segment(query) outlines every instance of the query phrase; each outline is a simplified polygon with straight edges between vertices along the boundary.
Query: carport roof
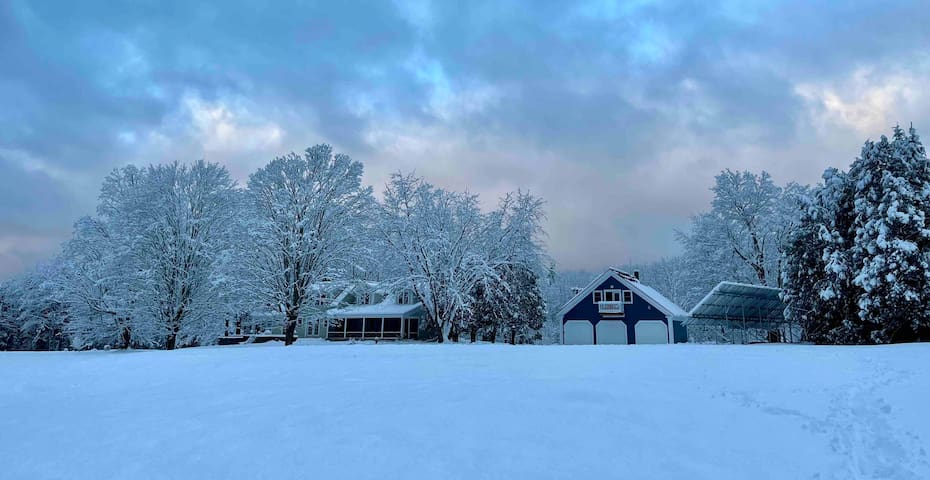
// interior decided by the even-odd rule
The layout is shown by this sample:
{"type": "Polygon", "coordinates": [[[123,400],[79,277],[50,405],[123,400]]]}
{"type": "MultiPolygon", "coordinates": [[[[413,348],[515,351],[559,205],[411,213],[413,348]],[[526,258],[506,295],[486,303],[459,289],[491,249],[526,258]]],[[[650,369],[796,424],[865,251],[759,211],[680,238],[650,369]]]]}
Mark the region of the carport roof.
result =
{"type": "Polygon", "coordinates": [[[784,314],[785,306],[780,297],[781,290],[777,288],[731,282],[721,282],[698,303],[691,311],[687,324],[701,324],[723,322],[737,322],[749,324],[762,324],[781,323],[785,322],[784,314]]]}

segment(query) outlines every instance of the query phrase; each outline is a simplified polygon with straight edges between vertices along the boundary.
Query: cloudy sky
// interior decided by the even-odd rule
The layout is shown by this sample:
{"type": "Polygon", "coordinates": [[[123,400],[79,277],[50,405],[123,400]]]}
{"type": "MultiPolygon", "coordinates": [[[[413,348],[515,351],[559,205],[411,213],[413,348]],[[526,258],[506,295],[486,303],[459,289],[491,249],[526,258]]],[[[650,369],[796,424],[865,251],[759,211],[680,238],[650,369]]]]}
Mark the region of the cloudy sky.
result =
{"type": "Polygon", "coordinates": [[[825,166],[847,166],[864,140],[910,122],[930,136],[930,9],[925,2],[710,1],[488,2],[429,1],[297,2],[225,1],[206,6],[186,1],[74,2],[0,0],[0,279],[53,255],[79,216],[92,213],[102,176],[118,165],[205,159],[224,163],[239,181],[276,155],[325,141],[365,163],[367,181],[380,190],[391,171],[414,170],[439,186],[479,192],[489,205],[500,192],[521,188],[546,198],[550,252],[563,268],[598,268],[604,265],[647,261],[677,252],[673,230],[686,226],[690,215],[707,208],[714,174],[725,168],[769,171],[779,181],[815,182],[825,166]]]}

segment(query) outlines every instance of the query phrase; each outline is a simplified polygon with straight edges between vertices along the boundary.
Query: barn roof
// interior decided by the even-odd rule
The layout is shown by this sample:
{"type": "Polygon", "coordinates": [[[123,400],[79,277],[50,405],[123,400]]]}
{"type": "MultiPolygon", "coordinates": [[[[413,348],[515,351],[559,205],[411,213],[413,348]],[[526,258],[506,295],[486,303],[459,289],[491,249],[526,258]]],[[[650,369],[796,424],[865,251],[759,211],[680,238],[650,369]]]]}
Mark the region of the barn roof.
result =
{"type": "Polygon", "coordinates": [[[722,322],[739,322],[749,324],[762,324],[781,323],[785,322],[784,314],[785,306],[780,297],[781,290],[777,288],[731,282],[720,282],[691,310],[689,324],[702,324],[722,322]]]}

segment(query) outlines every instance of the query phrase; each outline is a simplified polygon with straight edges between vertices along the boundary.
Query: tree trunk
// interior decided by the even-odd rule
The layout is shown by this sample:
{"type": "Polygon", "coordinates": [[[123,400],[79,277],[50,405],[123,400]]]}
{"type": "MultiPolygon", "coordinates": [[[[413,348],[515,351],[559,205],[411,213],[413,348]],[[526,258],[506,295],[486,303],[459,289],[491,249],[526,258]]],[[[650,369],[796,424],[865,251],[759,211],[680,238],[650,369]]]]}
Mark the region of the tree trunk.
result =
{"type": "Polygon", "coordinates": [[[127,326],[123,326],[120,334],[121,340],[121,344],[120,348],[125,350],[130,348],[131,344],[131,328],[127,326]]]}
{"type": "Polygon", "coordinates": [[[168,335],[166,342],[166,350],[173,350],[176,348],[177,334],[178,333],[173,332],[168,335]]]}
{"type": "Polygon", "coordinates": [[[497,331],[497,327],[492,327],[489,332],[489,339],[492,344],[496,343],[497,331]]]}
{"type": "Polygon", "coordinates": [[[297,316],[297,312],[288,312],[285,328],[285,346],[288,346],[294,343],[296,339],[297,316]]]}
{"type": "Polygon", "coordinates": [[[455,343],[458,343],[459,339],[459,329],[457,325],[453,323],[451,326],[449,334],[449,340],[455,343]]]}
{"type": "Polygon", "coordinates": [[[511,329],[510,332],[510,343],[511,345],[515,345],[516,330],[515,329],[511,329]]]}
{"type": "Polygon", "coordinates": [[[476,343],[477,335],[477,327],[473,326],[470,329],[470,342],[472,343],[476,343]]]}
{"type": "Polygon", "coordinates": [[[444,324],[439,324],[438,320],[434,320],[434,324],[438,326],[438,331],[439,331],[437,343],[444,343],[447,335],[447,324],[443,323],[444,324]]]}

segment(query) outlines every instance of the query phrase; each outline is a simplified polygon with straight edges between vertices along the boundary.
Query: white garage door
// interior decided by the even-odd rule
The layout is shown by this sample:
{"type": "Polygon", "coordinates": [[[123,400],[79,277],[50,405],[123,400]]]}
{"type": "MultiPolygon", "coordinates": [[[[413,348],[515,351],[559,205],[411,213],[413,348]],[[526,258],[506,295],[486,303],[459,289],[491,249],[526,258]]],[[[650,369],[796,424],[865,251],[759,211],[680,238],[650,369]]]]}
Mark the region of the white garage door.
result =
{"type": "Polygon", "coordinates": [[[588,320],[567,320],[563,326],[563,343],[567,345],[589,345],[594,343],[593,326],[588,320]]]}
{"type": "Polygon", "coordinates": [[[651,320],[637,322],[635,326],[635,344],[668,344],[668,333],[666,325],[661,321],[651,320]]]}
{"type": "Polygon", "coordinates": [[[597,339],[597,344],[628,344],[627,328],[625,322],[618,320],[602,320],[596,325],[597,339]]]}

